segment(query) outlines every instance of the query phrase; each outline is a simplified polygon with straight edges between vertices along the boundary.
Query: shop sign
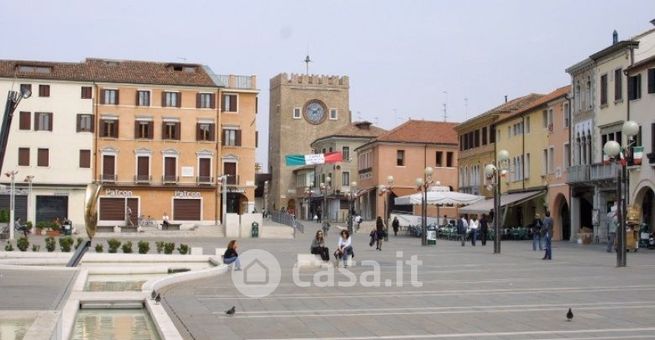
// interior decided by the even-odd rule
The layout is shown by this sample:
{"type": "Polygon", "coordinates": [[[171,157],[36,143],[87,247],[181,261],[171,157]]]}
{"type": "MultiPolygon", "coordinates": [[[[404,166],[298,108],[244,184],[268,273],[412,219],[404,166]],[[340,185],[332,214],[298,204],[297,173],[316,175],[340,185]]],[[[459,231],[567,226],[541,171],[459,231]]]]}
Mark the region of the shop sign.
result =
{"type": "Polygon", "coordinates": [[[177,198],[199,198],[201,197],[201,193],[200,192],[180,191],[175,191],[174,193],[174,197],[177,198]]]}
{"type": "Polygon", "coordinates": [[[228,186],[227,191],[227,192],[232,193],[243,193],[246,191],[242,188],[229,188],[228,186]]]}
{"type": "Polygon", "coordinates": [[[105,195],[107,196],[114,197],[131,197],[132,195],[132,191],[128,190],[107,189],[106,189],[105,191],[105,195]]]}

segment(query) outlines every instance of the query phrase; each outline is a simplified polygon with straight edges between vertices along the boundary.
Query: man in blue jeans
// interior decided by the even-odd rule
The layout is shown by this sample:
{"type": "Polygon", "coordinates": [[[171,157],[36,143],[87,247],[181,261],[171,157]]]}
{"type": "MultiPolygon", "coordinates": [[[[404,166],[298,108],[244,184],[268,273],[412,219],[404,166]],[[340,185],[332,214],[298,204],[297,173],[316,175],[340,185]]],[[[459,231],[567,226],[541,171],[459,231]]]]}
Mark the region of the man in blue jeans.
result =
{"type": "Polygon", "coordinates": [[[545,239],[545,254],[542,260],[552,260],[552,242],[551,244],[553,229],[553,220],[550,216],[550,211],[546,211],[544,219],[542,229],[544,233],[545,239]]]}
{"type": "Polygon", "coordinates": [[[543,224],[538,213],[537,215],[536,213],[534,221],[532,225],[533,245],[533,251],[537,251],[537,245],[538,243],[539,250],[543,250],[542,245],[541,239],[541,235],[542,231],[541,231],[543,224]]]}

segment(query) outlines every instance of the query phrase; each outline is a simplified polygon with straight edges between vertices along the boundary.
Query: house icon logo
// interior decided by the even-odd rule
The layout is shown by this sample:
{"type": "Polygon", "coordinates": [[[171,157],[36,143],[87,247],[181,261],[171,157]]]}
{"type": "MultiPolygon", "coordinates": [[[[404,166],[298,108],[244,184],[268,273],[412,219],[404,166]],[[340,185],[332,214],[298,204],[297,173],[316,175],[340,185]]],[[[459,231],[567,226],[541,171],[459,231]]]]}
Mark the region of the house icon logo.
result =
{"type": "Polygon", "coordinates": [[[233,283],[239,292],[245,296],[255,298],[265,297],[271,294],[279,285],[281,278],[281,270],[280,265],[275,256],[267,251],[259,249],[254,249],[243,252],[239,255],[242,271],[232,271],[231,274],[233,283]]]}

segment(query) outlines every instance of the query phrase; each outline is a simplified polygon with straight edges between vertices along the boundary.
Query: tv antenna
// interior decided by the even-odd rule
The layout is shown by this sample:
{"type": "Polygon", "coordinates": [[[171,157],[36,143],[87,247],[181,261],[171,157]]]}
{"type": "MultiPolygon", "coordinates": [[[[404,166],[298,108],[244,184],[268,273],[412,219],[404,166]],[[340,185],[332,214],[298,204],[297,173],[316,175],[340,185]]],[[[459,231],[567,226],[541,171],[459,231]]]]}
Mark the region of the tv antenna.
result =
{"type": "Polygon", "coordinates": [[[305,59],[304,61],[306,64],[306,74],[309,75],[309,63],[313,61],[310,58],[309,54],[307,54],[305,59]]]}
{"type": "Polygon", "coordinates": [[[448,93],[447,91],[443,91],[444,97],[445,95],[443,106],[443,121],[446,122],[447,122],[448,115],[447,114],[447,109],[448,93]]]}

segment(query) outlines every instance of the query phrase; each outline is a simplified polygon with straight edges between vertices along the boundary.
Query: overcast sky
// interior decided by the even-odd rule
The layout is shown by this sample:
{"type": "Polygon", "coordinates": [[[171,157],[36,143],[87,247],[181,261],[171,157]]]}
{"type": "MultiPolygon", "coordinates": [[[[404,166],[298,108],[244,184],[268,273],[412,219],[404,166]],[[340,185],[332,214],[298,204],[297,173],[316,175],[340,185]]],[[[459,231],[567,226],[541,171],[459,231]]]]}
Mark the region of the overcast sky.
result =
{"type": "Polygon", "coordinates": [[[564,69],[610,44],[613,29],[624,39],[653,27],[648,21],[655,19],[655,0],[626,1],[500,0],[456,1],[352,1],[214,1],[210,0],[156,1],[23,0],[0,2],[0,25],[3,29],[5,41],[0,51],[0,58],[63,61],[80,61],[87,57],[165,61],[183,61],[206,64],[219,74],[257,75],[260,92],[260,106],[257,124],[261,136],[257,157],[258,162],[266,163],[268,147],[268,86],[270,78],[281,72],[302,73],[305,67],[303,61],[308,50],[311,57],[310,73],[337,75],[348,75],[350,79],[350,106],[354,120],[367,119],[388,130],[408,119],[443,120],[443,104],[447,103],[448,121],[463,121],[501,103],[505,95],[516,97],[532,92],[545,93],[570,82],[564,69]]]}

